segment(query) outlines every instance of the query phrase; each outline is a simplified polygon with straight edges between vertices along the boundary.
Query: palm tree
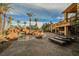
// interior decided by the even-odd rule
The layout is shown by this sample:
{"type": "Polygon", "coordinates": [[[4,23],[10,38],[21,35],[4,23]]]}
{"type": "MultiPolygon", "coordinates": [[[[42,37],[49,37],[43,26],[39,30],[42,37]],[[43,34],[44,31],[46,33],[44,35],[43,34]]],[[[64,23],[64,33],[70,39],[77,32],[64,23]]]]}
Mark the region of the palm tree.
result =
{"type": "Polygon", "coordinates": [[[17,24],[19,27],[20,21],[20,20],[17,20],[17,24]]]}
{"type": "Polygon", "coordinates": [[[6,22],[6,16],[7,18],[6,14],[10,9],[9,5],[11,4],[4,4],[4,18],[3,29],[5,28],[6,22]]]}
{"type": "Polygon", "coordinates": [[[12,23],[12,16],[10,16],[8,17],[9,21],[8,19],[8,23],[11,27],[12,23]]]}
{"type": "Polygon", "coordinates": [[[26,14],[29,16],[29,26],[31,29],[31,23],[32,13],[30,12],[26,14]]]}
{"type": "Polygon", "coordinates": [[[2,32],[2,18],[0,13],[0,35],[2,32]]]}
{"type": "Polygon", "coordinates": [[[10,4],[8,3],[0,3],[0,17],[2,13],[3,17],[4,15],[3,27],[3,32],[6,24],[6,14],[9,10],[10,8],[10,4]]]}
{"type": "Polygon", "coordinates": [[[35,18],[35,22],[36,22],[35,26],[37,26],[37,22],[38,20],[39,19],[35,18]]]}
{"type": "Polygon", "coordinates": [[[24,22],[25,27],[26,26],[26,22],[24,22]]]}
{"type": "Polygon", "coordinates": [[[50,26],[50,28],[49,26],[51,33],[52,31],[52,25],[53,25],[52,21],[49,22],[50,26]]]}
{"type": "Polygon", "coordinates": [[[2,33],[2,20],[3,8],[2,3],[0,3],[0,33],[2,33]]]}

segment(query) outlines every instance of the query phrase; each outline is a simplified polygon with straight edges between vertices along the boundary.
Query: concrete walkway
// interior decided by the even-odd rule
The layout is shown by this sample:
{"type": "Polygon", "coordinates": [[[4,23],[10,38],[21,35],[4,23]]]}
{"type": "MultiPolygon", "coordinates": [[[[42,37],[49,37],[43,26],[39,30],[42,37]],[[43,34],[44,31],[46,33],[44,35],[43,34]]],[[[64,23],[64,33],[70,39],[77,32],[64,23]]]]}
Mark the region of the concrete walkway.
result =
{"type": "Polygon", "coordinates": [[[31,36],[29,41],[28,37],[27,35],[25,39],[22,39],[12,42],[12,44],[6,49],[1,53],[0,54],[0,55],[5,56],[71,56],[72,54],[72,48],[75,48],[73,46],[63,47],[56,44],[48,40],[48,36],[49,37],[52,35],[53,37],[54,34],[48,34],[50,33],[46,34],[46,36],[42,39],[37,39],[31,36]],[[23,41],[22,42],[22,40],[23,40],[23,41]]]}

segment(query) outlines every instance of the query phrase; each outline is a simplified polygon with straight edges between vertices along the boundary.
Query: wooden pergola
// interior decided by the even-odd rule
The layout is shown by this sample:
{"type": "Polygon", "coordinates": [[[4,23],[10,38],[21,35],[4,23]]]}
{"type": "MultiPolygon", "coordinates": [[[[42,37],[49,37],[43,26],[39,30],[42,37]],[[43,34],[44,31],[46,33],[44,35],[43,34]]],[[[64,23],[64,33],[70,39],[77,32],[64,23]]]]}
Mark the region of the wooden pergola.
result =
{"type": "MultiPolygon", "coordinates": [[[[75,18],[77,18],[77,3],[73,3],[69,6],[63,11],[64,15],[64,21],[65,19],[67,23],[69,19],[70,20],[69,18],[68,20],[68,14],[71,13],[75,13],[75,15],[76,13],[75,18]]],[[[64,35],[67,36],[68,36],[68,30],[69,30],[67,26],[65,26],[64,29],[64,35]]]]}
{"type": "Polygon", "coordinates": [[[77,15],[77,3],[74,3],[69,6],[63,11],[64,15],[64,19],[67,20],[68,20],[68,13],[76,13],[76,17],[77,15]]]}

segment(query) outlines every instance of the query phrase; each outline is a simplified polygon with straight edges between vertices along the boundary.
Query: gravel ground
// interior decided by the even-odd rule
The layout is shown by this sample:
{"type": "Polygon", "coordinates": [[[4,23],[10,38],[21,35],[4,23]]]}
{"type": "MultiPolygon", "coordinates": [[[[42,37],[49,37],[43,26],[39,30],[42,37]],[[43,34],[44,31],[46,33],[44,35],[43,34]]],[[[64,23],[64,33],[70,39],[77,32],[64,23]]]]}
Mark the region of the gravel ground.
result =
{"type": "Polygon", "coordinates": [[[55,35],[50,33],[46,33],[44,37],[45,38],[39,39],[34,38],[36,37],[30,36],[29,38],[28,34],[24,39],[19,39],[16,41],[12,42],[12,44],[6,49],[1,53],[0,54],[0,55],[5,56],[72,56],[73,55],[72,50],[74,48],[73,44],[66,47],[60,46],[48,40],[49,37],[55,37],[55,35]]]}

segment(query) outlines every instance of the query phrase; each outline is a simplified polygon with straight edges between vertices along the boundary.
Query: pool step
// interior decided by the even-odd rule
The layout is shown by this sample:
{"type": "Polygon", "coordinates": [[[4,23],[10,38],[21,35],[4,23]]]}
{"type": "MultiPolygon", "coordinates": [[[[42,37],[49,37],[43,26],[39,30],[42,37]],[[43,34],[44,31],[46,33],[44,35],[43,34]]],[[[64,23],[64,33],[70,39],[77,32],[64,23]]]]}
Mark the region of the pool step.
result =
{"type": "Polygon", "coordinates": [[[67,42],[62,40],[59,40],[54,38],[50,38],[48,39],[55,43],[63,46],[67,45],[67,42]]]}

